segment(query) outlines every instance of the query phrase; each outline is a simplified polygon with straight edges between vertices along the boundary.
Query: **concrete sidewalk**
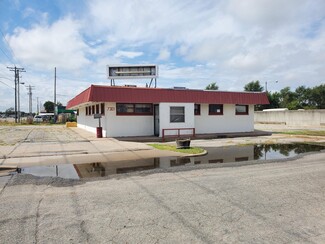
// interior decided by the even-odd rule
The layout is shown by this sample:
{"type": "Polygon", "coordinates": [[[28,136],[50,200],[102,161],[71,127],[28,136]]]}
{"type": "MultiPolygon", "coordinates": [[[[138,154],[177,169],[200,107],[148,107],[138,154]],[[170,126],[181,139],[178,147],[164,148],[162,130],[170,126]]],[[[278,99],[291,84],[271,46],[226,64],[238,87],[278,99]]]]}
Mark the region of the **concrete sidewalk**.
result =
{"type": "Polygon", "coordinates": [[[60,164],[90,163],[95,162],[105,162],[122,160],[146,158],[155,156],[159,157],[164,156],[175,156],[183,154],[173,152],[156,150],[146,144],[133,142],[125,142],[119,141],[113,138],[96,138],[95,134],[86,131],[78,128],[68,128],[60,126],[18,126],[14,128],[10,127],[0,127],[0,139],[5,145],[0,147],[0,165],[17,166],[47,165],[60,164]]]}
{"type": "MultiPolygon", "coordinates": [[[[13,167],[15,166],[20,167],[67,164],[118,162],[120,161],[144,159],[157,157],[186,156],[186,154],[167,151],[156,150],[144,143],[118,140],[114,138],[96,138],[95,134],[79,128],[67,128],[61,125],[56,125],[52,126],[0,126],[0,165],[13,167]]],[[[217,147],[243,144],[266,143],[275,143],[312,142],[325,143],[325,137],[307,136],[297,136],[278,134],[263,136],[227,138],[209,139],[197,139],[192,141],[190,145],[203,148],[210,147],[217,147]]],[[[262,129],[261,126],[257,129],[262,129]]]]}

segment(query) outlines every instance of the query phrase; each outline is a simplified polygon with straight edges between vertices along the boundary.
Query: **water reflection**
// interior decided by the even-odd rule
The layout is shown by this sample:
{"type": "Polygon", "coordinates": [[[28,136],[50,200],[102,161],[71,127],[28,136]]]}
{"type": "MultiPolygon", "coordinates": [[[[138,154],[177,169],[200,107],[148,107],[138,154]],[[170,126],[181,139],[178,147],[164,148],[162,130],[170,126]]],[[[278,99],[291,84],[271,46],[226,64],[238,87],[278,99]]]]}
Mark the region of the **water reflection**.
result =
{"type": "Polygon", "coordinates": [[[137,171],[143,171],[158,168],[166,169],[167,168],[185,165],[212,164],[216,164],[234,162],[239,162],[253,160],[258,160],[279,159],[291,157],[303,153],[323,150],[325,147],[321,146],[304,144],[274,144],[270,145],[262,144],[257,145],[232,146],[213,148],[206,148],[208,154],[204,156],[192,157],[172,157],[152,158],[128,161],[100,162],[96,162],[88,164],[60,165],[32,167],[20,169],[22,173],[27,173],[39,176],[49,176],[76,179],[79,178],[102,177],[115,174],[122,174],[137,171]]]}

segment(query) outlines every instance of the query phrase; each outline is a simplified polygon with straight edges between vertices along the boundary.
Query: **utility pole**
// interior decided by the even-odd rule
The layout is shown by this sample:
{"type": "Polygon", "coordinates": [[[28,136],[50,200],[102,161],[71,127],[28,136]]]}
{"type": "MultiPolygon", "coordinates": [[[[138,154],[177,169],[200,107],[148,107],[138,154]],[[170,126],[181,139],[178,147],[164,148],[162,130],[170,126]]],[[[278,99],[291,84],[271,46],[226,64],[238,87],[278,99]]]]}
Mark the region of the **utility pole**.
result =
{"type": "Polygon", "coordinates": [[[19,124],[21,121],[21,117],[20,102],[20,84],[25,84],[24,82],[20,82],[19,69],[18,72],[17,82],[18,88],[18,120],[19,124]]]}
{"type": "Polygon", "coordinates": [[[14,72],[15,84],[15,123],[17,123],[17,106],[18,100],[17,85],[19,86],[19,72],[27,72],[23,69],[25,68],[17,68],[16,66],[14,67],[7,67],[9,70],[14,72]]]}
{"type": "Polygon", "coordinates": [[[57,110],[56,99],[56,66],[54,69],[54,123],[56,123],[57,110]]]}
{"type": "Polygon", "coordinates": [[[32,89],[34,89],[34,86],[28,85],[27,87],[28,93],[27,93],[29,96],[29,116],[32,116],[32,89]]]}
{"type": "Polygon", "coordinates": [[[37,116],[39,113],[39,97],[37,97],[37,116]]]}

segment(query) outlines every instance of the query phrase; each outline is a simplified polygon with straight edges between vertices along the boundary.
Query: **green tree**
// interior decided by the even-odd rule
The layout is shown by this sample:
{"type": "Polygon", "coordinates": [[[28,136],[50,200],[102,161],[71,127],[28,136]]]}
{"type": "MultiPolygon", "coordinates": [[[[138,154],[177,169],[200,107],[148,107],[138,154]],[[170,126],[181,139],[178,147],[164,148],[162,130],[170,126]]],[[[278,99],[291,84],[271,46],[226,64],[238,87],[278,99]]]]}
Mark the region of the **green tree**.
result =
{"type": "Polygon", "coordinates": [[[205,90],[218,90],[219,88],[216,84],[216,82],[212,82],[214,83],[210,83],[210,84],[206,86],[205,90]]]}
{"type": "Polygon", "coordinates": [[[325,109],[325,84],[323,84],[318,86],[317,86],[311,89],[309,96],[310,102],[311,105],[319,109],[325,109]]]}
{"type": "Polygon", "coordinates": [[[295,95],[297,103],[296,109],[308,108],[312,108],[312,105],[308,103],[310,103],[310,95],[311,89],[304,86],[298,86],[295,91],[295,95]]]}
{"type": "Polygon", "coordinates": [[[268,99],[270,103],[271,104],[265,105],[264,104],[265,108],[271,109],[272,108],[280,108],[280,93],[278,92],[267,92],[268,99]]]}
{"type": "Polygon", "coordinates": [[[54,103],[50,101],[46,101],[43,106],[44,106],[45,109],[47,113],[53,113],[54,111],[54,103]]]}
{"type": "Polygon", "coordinates": [[[244,90],[246,91],[250,91],[261,92],[264,90],[264,87],[260,85],[260,84],[259,80],[255,80],[257,81],[252,81],[248,83],[244,86],[244,90]]]}
{"type": "MultiPolygon", "coordinates": [[[[249,91],[262,92],[264,88],[261,86],[259,81],[257,79],[256,81],[252,81],[248,83],[244,86],[244,90],[247,91],[249,91]]],[[[255,105],[254,108],[255,111],[259,111],[265,109],[265,106],[263,105],[255,105]]]]}
{"type": "Polygon", "coordinates": [[[7,117],[8,116],[16,113],[15,112],[15,111],[13,107],[9,107],[11,108],[6,109],[5,113],[7,117]]]}
{"type": "Polygon", "coordinates": [[[290,89],[290,87],[286,87],[280,90],[280,107],[284,108],[288,108],[290,110],[296,109],[297,105],[296,97],[297,99],[297,97],[296,93],[292,92],[290,89]]]}

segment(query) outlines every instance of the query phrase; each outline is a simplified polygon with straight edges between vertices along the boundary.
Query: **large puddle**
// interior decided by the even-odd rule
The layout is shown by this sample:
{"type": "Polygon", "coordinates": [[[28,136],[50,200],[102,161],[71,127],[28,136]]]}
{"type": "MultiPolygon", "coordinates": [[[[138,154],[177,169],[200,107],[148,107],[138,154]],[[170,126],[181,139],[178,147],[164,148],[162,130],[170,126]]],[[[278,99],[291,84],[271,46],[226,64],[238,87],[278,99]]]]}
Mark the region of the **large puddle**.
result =
{"type": "Polygon", "coordinates": [[[205,148],[208,152],[208,154],[204,156],[192,157],[172,157],[152,158],[128,161],[108,162],[97,162],[86,164],[67,164],[47,166],[37,166],[25,168],[19,168],[18,173],[31,174],[37,176],[47,176],[74,179],[98,177],[102,177],[110,175],[127,173],[137,171],[143,171],[158,168],[164,169],[172,167],[187,165],[212,164],[216,164],[247,161],[257,160],[261,162],[265,160],[276,159],[281,159],[293,157],[303,153],[320,151],[325,149],[324,146],[305,144],[259,144],[255,145],[235,146],[230,146],[214,148],[205,148]]]}

